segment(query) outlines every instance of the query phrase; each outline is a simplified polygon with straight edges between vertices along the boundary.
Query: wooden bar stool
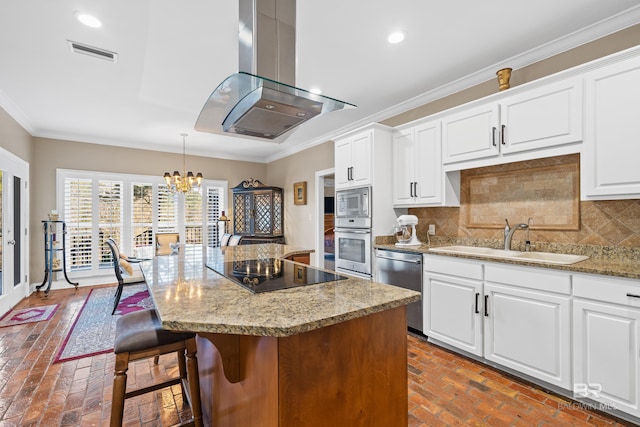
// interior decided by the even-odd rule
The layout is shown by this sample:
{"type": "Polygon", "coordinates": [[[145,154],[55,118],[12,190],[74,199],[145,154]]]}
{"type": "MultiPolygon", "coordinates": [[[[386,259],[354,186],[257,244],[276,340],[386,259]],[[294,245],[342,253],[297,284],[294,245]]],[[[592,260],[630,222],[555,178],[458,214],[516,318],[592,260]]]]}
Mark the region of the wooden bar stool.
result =
{"type": "Polygon", "coordinates": [[[122,425],[125,399],[181,383],[183,397],[190,405],[193,416],[192,421],[186,425],[198,427],[203,427],[198,371],[195,334],[174,332],[162,329],[157,313],[154,309],[148,309],[135,312],[124,315],[117,320],[114,350],[116,355],[110,426],[114,427],[122,425]],[[129,362],[166,354],[176,352],[178,357],[179,377],[133,391],[126,392],[127,373],[129,362]]]}

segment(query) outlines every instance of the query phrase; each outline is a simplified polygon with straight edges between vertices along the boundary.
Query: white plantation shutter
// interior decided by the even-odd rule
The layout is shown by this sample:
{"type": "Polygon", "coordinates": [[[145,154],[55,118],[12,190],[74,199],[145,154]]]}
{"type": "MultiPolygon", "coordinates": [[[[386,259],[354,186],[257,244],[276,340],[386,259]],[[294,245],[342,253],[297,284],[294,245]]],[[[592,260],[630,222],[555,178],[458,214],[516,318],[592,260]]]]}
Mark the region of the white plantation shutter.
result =
{"type": "Polygon", "coordinates": [[[135,248],[153,245],[154,232],[180,232],[180,241],[192,244],[218,246],[217,221],[224,206],[224,195],[228,190],[227,181],[204,180],[201,193],[171,194],[161,176],[147,176],[58,169],[58,209],[67,225],[66,248],[67,271],[74,277],[106,274],[111,268],[111,254],[104,242],[108,238],[113,238],[120,246],[121,252],[134,255],[135,248]]]}
{"type": "Polygon", "coordinates": [[[153,185],[150,183],[132,183],[131,208],[131,225],[132,247],[133,248],[153,245],[153,185]]]}
{"type": "Polygon", "coordinates": [[[199,191],[185,194],[184,216],[185,220],[185,244],[203,244],[203,210],[202,195],[199,191]]]}
{"type": "Polygon", "coordinates": [[[99,239],[98,243],[100,250],[100,268],[108,268],[112,267],[112,258],[110,249],[105,243],[107,238],[111,238],[122,247],[123,219],[123,206],[122,193],[123,183],[119,181],[98,180],[98,207],[99,239]]]}
{"type": "Polygon", "coordinates": [[[93,216],[92,212],[93,198],[93,184],[91,179],[67,178],[64,181],[64,206],[63,213],[67,228],[66,245],[66,253],[67,265],[70,271],[74,271],[91,269],[92,265],[92,252],[93,216]]]}
{"type": "Polygon", "coordinates": [[[178,211],[177,213],[178,205],[178,195],[170,192],[166,184],[158,185],[157,222],[157,232],[161,233],[168,232],[178,232],[178,211]]]}

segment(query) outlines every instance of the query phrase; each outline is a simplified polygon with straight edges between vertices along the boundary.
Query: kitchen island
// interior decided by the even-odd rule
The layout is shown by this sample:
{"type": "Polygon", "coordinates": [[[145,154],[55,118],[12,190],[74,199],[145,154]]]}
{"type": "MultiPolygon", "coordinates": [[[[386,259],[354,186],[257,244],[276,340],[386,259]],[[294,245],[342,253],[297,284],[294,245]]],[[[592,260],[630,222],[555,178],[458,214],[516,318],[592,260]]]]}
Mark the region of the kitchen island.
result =
{"type": "MultiPolygon", "coordinates": [[[[150,292],[164,328],[179,331],[192,331],[198,334],[198,357],[205,424],[213,426],[326,426],[331,425],[372,426],[407,425],[407,343],[406,304],[421,299],[417,292],[352,277],[340,280],[262,293],[254,293],[207,267],[217,268],[223,262],[283,259],[306,251],[285,245],[265,244],[210,249],[206,252],[187,248],[176,255],[158,256],[142,265],[150,292]]],[[[304,275],[304,265],[300,265],[299,274],[304,275]]]]}

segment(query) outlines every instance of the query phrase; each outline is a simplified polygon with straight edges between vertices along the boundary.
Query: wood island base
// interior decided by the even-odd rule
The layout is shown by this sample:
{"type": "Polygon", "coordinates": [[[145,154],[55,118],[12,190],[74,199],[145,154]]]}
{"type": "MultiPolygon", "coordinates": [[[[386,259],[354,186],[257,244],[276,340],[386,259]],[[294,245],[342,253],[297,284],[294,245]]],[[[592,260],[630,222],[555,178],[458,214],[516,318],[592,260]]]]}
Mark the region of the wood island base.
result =
{"type": "Polygon", "coordinates": [[[404,426],[408,425],[407,343],[406,305],[288,337],[268,337],[199,333],[197,338],[201,393],[205,425],[219,427],[299,427],[354,426],[371,427],[404,426]]]}

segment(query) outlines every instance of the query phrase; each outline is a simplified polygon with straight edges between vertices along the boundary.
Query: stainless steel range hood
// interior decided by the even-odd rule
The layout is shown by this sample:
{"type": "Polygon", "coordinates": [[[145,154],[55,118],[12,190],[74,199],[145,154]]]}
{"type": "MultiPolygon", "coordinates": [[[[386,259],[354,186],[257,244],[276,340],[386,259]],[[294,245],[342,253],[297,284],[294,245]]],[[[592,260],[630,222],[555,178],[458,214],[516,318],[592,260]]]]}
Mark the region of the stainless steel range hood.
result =
{"type": "Polygon", "coordinates": [[[239,73],[230,76],[219,85],[208,98],[196,122],[195,129],[199,131],[220,134],[224,133],[269,140],[273,142],[283,142],[288,132],[316,116],[338,110],[356,106],[339,100],[315,94],[295,86],[295,0],[239,0],[239,73]]]}

